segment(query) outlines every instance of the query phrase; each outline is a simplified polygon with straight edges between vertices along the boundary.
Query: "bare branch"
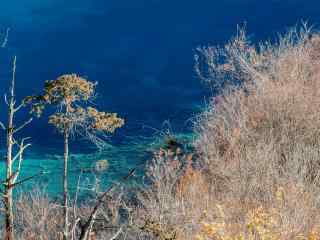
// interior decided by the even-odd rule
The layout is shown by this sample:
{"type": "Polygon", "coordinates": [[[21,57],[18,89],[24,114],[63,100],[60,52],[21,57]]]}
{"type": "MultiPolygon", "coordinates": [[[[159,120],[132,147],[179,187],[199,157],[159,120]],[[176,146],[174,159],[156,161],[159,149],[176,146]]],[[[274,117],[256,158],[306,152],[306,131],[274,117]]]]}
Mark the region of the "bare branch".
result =
{"type": "Polygon", "coordinates": [[[4,100],[6,105],[9,106],[7,95],[8,94],[4,94],[4,100]]]}
{"type": "Polygon", "coordinates": [[[24,145],[24,141],[28,140],[29,139],[31,138],[25,138],[23,139],[22,139],[20,144],[19,145],[16,141],[17,146],[18,144],[19,149],[18,153],[15,155],[12,161],[14,163],[19,157],[19,159],[22,158],[23,154],[25,150],[26,149],[32,145],[30,144],[28,144],[24,145]]]}
{"type": "Polygon", "coordinates": [[[13,179],[15,176],[15,174],[12,174],[10,177],[5,180],[2,180],[0,183],[1,184],[7,185],[9,181],[13,179]]]}
{"type": "Polygon", "coordinates": [[[13,133],[15,133],[21,130],[32,122],[33,118],[32,117],[25,122],[19,127],[15,129],[13,133]]]}
{"type": "Polygon", "coordinates": [[[15,93],[15,87],[16,71],[16,64],[17,58],[18,57],[14,56],[13,61],[12,78],[11,82],[10,95],[10,105],[14,110],[14,106],[16,103],[15,99],[14,101],[15,93]]]}
{"type": "MultiPolygon", "coordinates": [[[[113,184],[98,198],[98,199],[96,204],[93,209],[86,223],[82,226],[81,233],[79,239],[80,240],[86,240],[90,233],[90,231],[92,227],[96,217],[97,212],[99,208],[104,201],[104,200],[108,193],[112,191],[115,187],[117,185],[113,184]]],[[[132,169],[129,173],[128,175],[123,178],[124,181],[128,180],[130,177],[134,175],[135,169],[132,169]]]]}
{"type": "Polygon", "coordinates": [[[46,173],[43,171],[42,171],[37,174],[33,175],[29,177],[27,177],[21,180],[20,181],[10,185],[9,187],[11,188],[16,187],[16,186],[28,181],[33,179],[34,178],[35,178],[44,174],[46,173]]]}
{"type": "Polygon", "coordinates": [[[21,108],[25,106],[25,104],[23,101],[19,106],[14,109],[14,112],[18,112],[21,108]]]}
{"type": "Polygon", "coordinates": [[[6,128],[4,124],[0,121],[0,128],[3,128],[1,129],[6,130],[6,128]]]}
{"type": "Polygon", "coordinates": [[[5,36],[3,41],[1,45],[1,48],[5,48],[8,42],[9,36],[9,34],[10,28],[7,28],[5,36]]]}
{"type": "Polygon", "coordinates": [[[110,238],[110,240],[114,240],[118,238],[117,237],[122,233],[122,227],[123,229],[122,225],[119,230],[116,232],[112,238],[110,238]]]}
{"type": "Polygon", "coordinates": [[[16,145],[17,143],[19,147],[19,150],[17,154],[14,157],[12,161],[12,163],[14,163],[16,159],[20,159],[19,160],[18,164],[17,169],[13,175],[12,183],[14,184],[17,180],[19,176],[21,169],[23,158],[23,154],[25,150],[26,149],[32,145],[30,144],[28,144],[24,145],[25,140],[29,139],[30,138],[26,138],[22,139],[20,144],[19,145],[16,141],[16,145]]]}

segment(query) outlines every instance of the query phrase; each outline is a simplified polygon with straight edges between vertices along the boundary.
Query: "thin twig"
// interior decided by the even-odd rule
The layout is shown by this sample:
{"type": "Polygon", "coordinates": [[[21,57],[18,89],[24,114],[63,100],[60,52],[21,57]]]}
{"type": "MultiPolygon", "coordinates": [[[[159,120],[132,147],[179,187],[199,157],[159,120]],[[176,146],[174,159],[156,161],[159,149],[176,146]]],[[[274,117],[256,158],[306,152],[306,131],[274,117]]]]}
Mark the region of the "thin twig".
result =
{"type": "Polygon", "coordinates": [[[14,112],[18,112],[21,108],[25,107],[26,104],[23,102],[21,103],[20,104],[20,105],[14,109],[14,112]]]}
{"type": "Polygon", "coordinates": [[[17,154],[13,159],[13,164],[15,160],[18,156],[19,158],[18,166],[17,168],[16,175],[13,180],[13,183],[15,183],[18,177],[20,172],[23,159],[23,154],[25,150],[26,149],[32,145],[30,144],[28,144],[24,145],[24,141],[29,138],[24,138],[23,140],[22,138],[21,144],[19,146],[19,152],[17,154]]]}
{"type": "Polygon", "coordinates": [[[10,28],[7,28],[6,33],[6,34],[3,41],[1,45],[1,48],[5,48],[8,42],[9,36],[9,34],[10,28]]]}
{"type": "Polygon", "coordinates": [[[33,118],[32,117],[26,121],[19,127],[14,130],[14,134],[15,133],[21,130],[32,122],[33,118]]]}
{"type": "Polygon", "coordinates": [[[0,121],[0,128],[3,128],[1,129],[6,130],[6,128],[4,124],[0,121]]]}
{"type": "Polygon", "coordinates": [[[42,175],[46,172],[41,171],[43,172],[39,172],[39,173],[32,176],[28,177],[25,178],[20,181],[10,185],[9,187],[12,188],[23,183],[33,179],[34,178],[42,175]]]}
{"type": "MultiPolygon", "coordinates": [[[[115,188],[116,184],[112,184],[98,199],[98,200],[91,213],[88,219],[84,225],[82,226],[81,233],[79,239],[80,240],[86,240],[86,239],[89,234],[96,216],[98,210],[100,206],[104,201],[104,199],[110,191],[111,191],[115,188]]],[[[136,169],[132,169],[129,173],[129,174],[125,176],[122,180],[124,181],[128,180],[131,176],[133,176],[136,169]]]]}
{"type": "Polygon", "coordinates": [[[8,94],[4,94],[4,100],[6,105],[9,106],[7,95],[8,94]]]}
{"type": "Polygon", "coordinates": [[[28,144],[24,145],[19,145],[20,149],[19,151],[14,157],[12,161],[13,162],[15,162],[17,159],[22,157],[23,153],[27,148],[31,146],[31,144],[28,144]]]}
{"type": "Polygon", "coordinates": [[[124,227],[120,227],[120,228],[115,234],[112,238],[109,239],[111,240],[115,240],[122,232],[122,228],[124,227]]]}

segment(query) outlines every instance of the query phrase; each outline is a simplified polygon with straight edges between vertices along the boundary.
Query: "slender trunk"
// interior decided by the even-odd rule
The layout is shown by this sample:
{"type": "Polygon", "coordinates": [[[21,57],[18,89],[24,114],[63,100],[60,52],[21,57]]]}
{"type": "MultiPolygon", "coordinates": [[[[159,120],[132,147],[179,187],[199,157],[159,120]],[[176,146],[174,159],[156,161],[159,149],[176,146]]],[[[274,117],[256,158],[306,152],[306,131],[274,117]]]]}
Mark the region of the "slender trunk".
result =
{"type": "Polygon", "coordinates": [[[15,107],[14,93],[15,89],[15,78],[16,62],[16,58],[14,58],[13,73],[10,92],[10,96],[8,106],[8,115],[7,138],[7,143],[6,176],[6,181],[4,198],[5,216],[5,233],[4,240],[14,240],[13,212],[13,199],[12,192],[13,194],[12,183],[13,180],[12,171],[13,164],[12,159],[12,154],[14,141],[13,137],[14,129],[13,123],[15,107]]]}
{"type": "Polygon", "coordinates": [[[7,152],[6,173],[6,178],[7,180],[5,188],[4,204],[5,206],[5,240],[12,240],[14,239],[13,232],[13,207],[12,190],[13,190],[11,186],[12,184],[12,159],[13,137],[13,113],[10,107],[9,109],[9,120],[7,134],[7,152]]]}
{"type": "Polygon", "coordinates": [[[87,240],[89,238],[90,234],[90,233],[92,229],[93,224],[96,217],[96,213],[100,204],[98,205],[94,208],[94,212],[91,215],[88,220],[82,228],[81,231],[80,235],[79,240],[87,240]]]}
{"type": "Polygon", "coordinates": [[[63,197],[64,203],[63,207],[64,221],[64,228],[63,239],[66,240],[68,239],[69,230],[68,225],[69,225],[68,216],[68,181],[67,177],[68,177],[67,173],[68,169],[68,165],[69,145],[69,133],[68,128],[65,128],[64,133],[64,163],[63,182],[63,197]]]}

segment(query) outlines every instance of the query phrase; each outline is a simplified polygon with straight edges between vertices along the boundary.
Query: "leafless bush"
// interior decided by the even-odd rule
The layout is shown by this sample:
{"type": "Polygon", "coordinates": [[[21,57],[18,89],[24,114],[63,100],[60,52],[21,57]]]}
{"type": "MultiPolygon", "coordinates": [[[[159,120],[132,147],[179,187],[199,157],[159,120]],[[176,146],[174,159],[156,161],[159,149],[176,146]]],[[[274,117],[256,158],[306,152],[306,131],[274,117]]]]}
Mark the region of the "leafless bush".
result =
{"type": "Polygon", "coordinates": [[[134,226],[143,233],[142,236],[148,237],[147,239],[173,240],[174,239],[189,239],[195,233],[201,218],[203,210],[207,208],[209,201],[205,181],[202,172],[193,165],[193,155],[187,153],[179,147],[174,148],[161,149],[147,165],[146,176],[146,184],[138,195],[139,208],[136,211],[134,217],[134,226]],[[203,197],[199,198],[200,194],[203,197]]]}
{"type": "Polygon", "coordinates": [[[15,222],[16,230],[18,239],[30,240],[34,240],[41,239],[46,240],[61,239],[62,225],[62,207],[51,201],[47,195],[43,191],[39,190],[34,190],[28,194],[21,194],[16,203],[15,210],[15,222]]]}
{"type": "Polygon", "coordinates": [[[319,77],[320,63],[319,53],[320,41],[320,35],[312,32],[305,25],[299,30],[295,29],[280,37],[277,43],[262,43],[257,46],[250,43],[245,36],[244,30],[240,30],[237,36],[223,48],[217,48],[211,47],[198,49],[199,56],[196,68],[202,79],[215,86],[214,81],[224,79],[241,82],[240,86],[229,86],[223,90],[221,95],[213,98],[206,111],[200,116],[196,125],[196,131],[199,137],[195,144],[202,161],[209,171],[211,193],[218,199],[228,202],[237,202],[245,206],[262,205],[271,208],[275,202],[275,193],[279,188],[292,189],[287,191],[290,204],[280,211],[288,229],[309,230],[320,221],[314,214],[319,205],[320,188],[319,181],[319,151],[320,143],[319,139],[320,119],[319,109],[320,105],[319,77]]]}
{"type": "MultiPolygon", "coordinates": [[[[63,238],[62,232],[63,228],[63,206],[58,202],[53,201],[46,193],[45,190],[40,190],[36,189],[28,193],[21,193],[18,198],[14,210],[15,216],[14,220],[16,233],[15,234],[17,239],[26,240],[58,240],[63,238]]],[[[90,237],[85,239],[91,240],[98,239],[131,239],[125,235],[129,232],[127,228],[128,224],[127,219],[120,219],[125,218],[129,219],[129,212],[124,215],[126,210],[128,212],[131,210],[126,205],[123,196],[123,192],[118,190],[111,193],[104,199],[97,212],[94,223],[90,232],[90,237]]],[[[80,239],[81,230],[84,225],[92,213],[93,209],[96,205],[96,198],[82,203],[70,203],[70,224],[72,228],[70,239],[80,239]]]]}
{"type": "MultiPolygon", "coordinates": [[[[220,90],[220,95],[213,98],[206,111],[199,116],[195,129],[198,137],[195,142],[196,156],[193,161],[185,155],[180,155],[170,149],[160,152],[149,164],[147,175],[151,185],[139,195],[142,205],[137,214],[143,231],[150,233],[152,239],[195,239],[196,233],[201,231],[201,223],[214,223],[205,225],[206,236],[212,239],[234,239],[220,236],[237,236],[240,232],[249,235],[253,228],[265,229],[265,233],[281,239],[292,239],[298,236],[308,236],[319,227],[319,198],[320,194],[319,175],[319,151],[320,143],[318,139],[320,126],[319,103],[320,35],[314,34],[304,25],[299,31],[295,29],[280,37],[277,43],[261,43],[257,47],[248,41],[243,29],[223,48],[215,47],[199,48],[196,58],[196,69],[201,79],[211,86],[214,90],[220,90]],[[260,211],[259,219],[250,213],[260,211]],[[272,220],[262,219],[268,215],[272,216],[272,220]],[[195,160],[201,168],[194,167],[195,160]]],[[[262,239],[257,234],[254,239],[262,239]]]]}

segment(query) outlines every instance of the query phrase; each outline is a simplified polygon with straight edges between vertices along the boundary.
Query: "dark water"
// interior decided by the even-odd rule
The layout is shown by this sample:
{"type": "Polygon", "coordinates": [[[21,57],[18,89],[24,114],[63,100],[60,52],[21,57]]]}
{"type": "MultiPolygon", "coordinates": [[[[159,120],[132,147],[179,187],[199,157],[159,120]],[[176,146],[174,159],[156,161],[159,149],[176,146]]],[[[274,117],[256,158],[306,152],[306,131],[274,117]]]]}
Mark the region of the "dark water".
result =
{"type": "MultiPolygon", "coordinates": [[[[110,169],[101,176],[105,181],[115,180],[126,173],[129,168],[142,165],[149,156],[145,151],[163,128],[163,122],[169,120],[172,130],[177,133],[186,134],[190,132],[191,120],[204,103],[206,92],[199,82],[193,71],[193,51],[198,45],[222,44],[230,38],[235,31],[237,24],[247,22],[249,34],[254,41],[267,38],[274,38],[277,32],[282,32],[304,19],[317,26],[320,19],[320,2],[315,0],[270,0],[266,1],[250,0],[198,0],[90,0],[2,0],[0,4],[0,31],[4,37],[6,29],[10,28],[9,40],[6,48],[0,50],[0,95],[6,91],[10,74],[10,63],[13,56],[17,55],[18,63],[17,76],[18,92],[20,96],[37,92],[41,89],[44,80],[53,79],[64,73],[78,73],[91,80],[99,82],[97,103],[101,109],[118,112],[126,121],[126,126],[118,132],[110,141],[110,147],[102,153],[98,153],[86,143],[74,142],[71,147],[73,153],[71,165],[71,185],[75,183],[78,175],[78,166],[91,167],[98,159],[109,159],[110,169]]],[[[35,120],[30,129],[26,129],[24,135],[32,137],[33,146],[25,163],[25,175],[32,173],[40,166],[51,172],[37,180],[47,185],[51,192],[57,192],[60,185],[59,174],[62,164],[60,157],[62,149],[61,137],[46,123],[46,119],[35,120]]],[[[3,100],[0,114],[5,120],[3,100]]]]}

